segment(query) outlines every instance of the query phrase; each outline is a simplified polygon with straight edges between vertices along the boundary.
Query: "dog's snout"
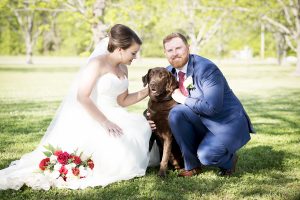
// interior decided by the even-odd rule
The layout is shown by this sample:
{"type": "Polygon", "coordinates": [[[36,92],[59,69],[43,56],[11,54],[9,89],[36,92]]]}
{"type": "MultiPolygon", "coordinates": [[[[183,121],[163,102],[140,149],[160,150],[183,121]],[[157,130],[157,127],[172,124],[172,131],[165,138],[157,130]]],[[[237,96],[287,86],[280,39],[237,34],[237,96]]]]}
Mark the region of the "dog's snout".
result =
{"type": "Polygon", "coordinates": [[[155,83],[154,82],[150,82],[149,85],[149,86],[151,89],[151,90],[155,88],[155,83]]]}
{"type": "Polygon", "coordinates": [[[150,90],[153,94],[156,93],[157,93],[157,84],[154,82],[150,82],[149,84],[149,88],[150,90]]]}

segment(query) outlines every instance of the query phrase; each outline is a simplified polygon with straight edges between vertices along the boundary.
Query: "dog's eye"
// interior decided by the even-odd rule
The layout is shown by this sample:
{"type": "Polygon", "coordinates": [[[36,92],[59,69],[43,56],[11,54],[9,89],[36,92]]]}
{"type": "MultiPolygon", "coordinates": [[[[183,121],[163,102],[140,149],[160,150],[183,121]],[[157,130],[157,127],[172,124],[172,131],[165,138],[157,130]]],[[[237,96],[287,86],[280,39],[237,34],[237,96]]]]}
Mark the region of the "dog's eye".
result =
{"type": "Polygon", "coordinates": [[[163,73],[159,73],[159,77],[162,79],[163,79],[167,76],[163,73]]]}

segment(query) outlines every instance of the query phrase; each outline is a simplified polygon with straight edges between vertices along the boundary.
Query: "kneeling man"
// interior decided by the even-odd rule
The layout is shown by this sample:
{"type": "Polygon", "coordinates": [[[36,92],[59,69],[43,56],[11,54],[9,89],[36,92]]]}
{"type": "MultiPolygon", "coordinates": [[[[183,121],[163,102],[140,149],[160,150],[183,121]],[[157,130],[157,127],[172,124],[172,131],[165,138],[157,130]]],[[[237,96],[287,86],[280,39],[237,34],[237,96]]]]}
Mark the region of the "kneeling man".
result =
{"type": "Polygon", "coordinates": [[[219,68],[211,61],[203,57],[189,53],[189,46],[185,37],[179,33],[172,33],[163,40],[165,54],[170,64],[167,69],[172,72],[179,82],[179,89],[175,90],[172,96],[174,100],[180,103],[171,110],[169,114],[169,124],[173,134],[181,150],[185,164],[185,169],[180,171],[179,176],[192,176],[201,172],[201,165],[219,167],[220,171],[219,174],[225,176],[230,176],[235,170],[237,159],[236,152],[250,140],[250,133],[255,132],[248,116],[241,103],[230,88],[225,78],[219,68]]]}

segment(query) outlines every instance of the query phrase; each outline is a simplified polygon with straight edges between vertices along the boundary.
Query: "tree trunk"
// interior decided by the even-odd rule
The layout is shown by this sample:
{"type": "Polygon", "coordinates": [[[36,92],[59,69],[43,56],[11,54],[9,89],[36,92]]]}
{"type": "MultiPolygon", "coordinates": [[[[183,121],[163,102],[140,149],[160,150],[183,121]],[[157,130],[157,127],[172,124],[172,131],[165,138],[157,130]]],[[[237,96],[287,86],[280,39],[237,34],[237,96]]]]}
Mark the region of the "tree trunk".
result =
{"type": "Polygon", "coordinates": [[[300,75],[300,37],[298,37],[297,40],[297,60],[296,69],[295,73],[298,75],[300,75]]]}
{"type": "Polygon", "coordinates": [[[200,52],[200,48],[198,44],[197,45],[197,41],[195,41],[191,40],[190,49],[190,53],[194,54],[198,54],[200,52]]]}
{"type": "Polygon", "coordinates": [[[297,6],[297,10],[296,14],[297,13],[296,21],[297,37],[296,35],[297,51],[296,49],[297,57],[296,74],[299,75],[300,75],[300,0],[298,0],[296,4],[297,6]]]}
{"type": "Polygon", "coordinates": [[[105,35],[106,33],[107,27],[101,19],[102,16],[103,18],[105,6],[105,0],[96,0],[93,7],[93,14],[96,20],[95,19],[95,23],[92,24],[92,30],[93,36],[94,46],[102,39],[107,35],[105,35]]]}
{"type": "Polygon", "coordinates": [[[260,57],[263,61],[264,58],[265,52],[265,26],[262,22],[261,25],[261,44],[260,53],[260,57]]]}
{"type": "Polygon", "coordinates": [[[26,51],[26,63],[29,64],[33,64],[32,58],[33,52],[33,40],[32,36],[33,26],[33,14],[29,14],[27,17],[27,23],[22,24],[20,25],[25,27],[24,28],[23,30],[25,30],[23,34],[24,34],[25,39],[26,51]]]}
{"type": "Polygon", "coordinates": [[[30,38],[26,38],[26,64],[33,64],[32,57],[33,53],[32,48],[32,44],[30,38]]]}

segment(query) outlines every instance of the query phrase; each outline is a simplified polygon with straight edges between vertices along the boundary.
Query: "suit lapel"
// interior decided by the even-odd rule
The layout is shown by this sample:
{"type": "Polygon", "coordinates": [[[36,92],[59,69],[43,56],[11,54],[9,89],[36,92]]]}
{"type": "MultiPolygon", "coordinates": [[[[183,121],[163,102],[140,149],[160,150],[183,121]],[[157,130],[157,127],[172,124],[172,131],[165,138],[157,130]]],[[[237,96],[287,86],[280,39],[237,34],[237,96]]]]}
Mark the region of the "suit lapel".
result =
{"type": "Polygon", "coordinates": [[[189,60],[188,64],[187,69],[186,77],[192,76],[194,71],[194,59],[193,55],[189,55],[189,60]]]}
{"type": "Polygon", "coordinates": [[[171,73],[175,76],[175,77],[177,81],[177,75],[176,70],[172,65],[171,73]]]}

